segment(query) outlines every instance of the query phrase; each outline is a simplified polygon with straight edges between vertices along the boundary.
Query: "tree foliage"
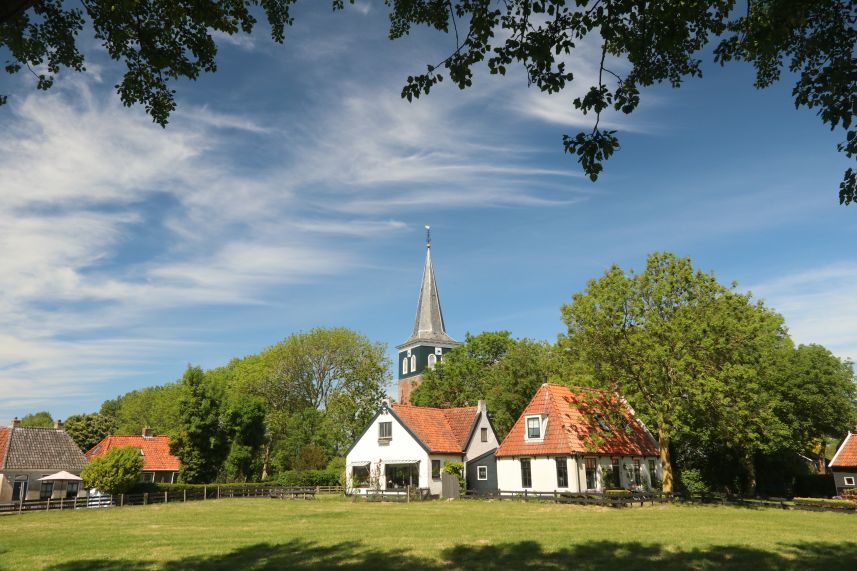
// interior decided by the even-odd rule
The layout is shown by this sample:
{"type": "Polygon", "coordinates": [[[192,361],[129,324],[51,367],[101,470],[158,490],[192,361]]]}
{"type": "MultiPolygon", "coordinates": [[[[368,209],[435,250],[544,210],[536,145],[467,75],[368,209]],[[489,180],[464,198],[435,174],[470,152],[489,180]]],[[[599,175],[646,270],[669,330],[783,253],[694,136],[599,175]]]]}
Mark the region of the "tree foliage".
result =
{"type": "Polygon", "coordinates": [[[22,427],[50,428],[54,428],[54,421],[50,413],[46,411],[42,411],[34,413],[28,414],[19,419],[22,427]]]}
{"type": "Polygon", "coordinates": [[[85,453],[92,448],[105,437],[114,433],[116,427],[114,418],[98,413],[89,413],[69,416],[65,421],[64,426],[64,430],[85,453]]]}
{"type": "Polygon", "coordinates": [[[170,449],[181,461],[180,481],[187,483],[206,483],[215,481],[228,452],[228,442],[220,421],[219,404],[212,395],[210,387],[205,383],[205,375],[199,367],[188,366],[181,383],[181,394],[178,401],[180,418],[178,431],[171,435],[170,449]]]}
{"type": "Polygon", "coordinates": [[[86,486],[95,488],[102,492],[113,494],[125,493],[139,480],[143,465],[143,459],[139,448],[128,446],[109,449],[106,453],[91,460],[83,469],[81,476],[86,486]]]}
{"type": "MultiPolygon", "coordinates": [[[[574,156],[593,182],[602,173],[604,163],[620,146],[615,130],[602,128],[600,115],[609,109],[627,114],[639,107],[642,89],[663,82],[679,88],[687,78],[701,77],[702,52],[713,46],[715,62],[747,61],[755,67],[757,88],[764,88],[779,80],[785,70],[796,82],[793,91],[796,106],[815,110],[825,125],[845,133],[838,149],[851,159],[857,158],[857,133],[851,125],[857,109],[857,59],[853,57],[857,35],[857,5],[851,0],[752,0],[739,7],[734,0],[666,2],[639,0],[508,0],[501,3],[484,0],[387,0],[390,20],[389,37],[394,40],[408,36],[414,27],[426,27],[454,36],[454,47],[447,57],[408,77],[401,95],[409,100],[426,95],[446,77],[462,90],[473,85],[475,69],[484,64],[491,74],[505,75],[520,66],[529,85],[549,94],[568,93],[570,106],[593,117],[593,128],[561,138],[566,152],[574,156]],[[592,57],[599,73],[591,85],[577,86],[572,70],[578,57],[592,57]],[[583,46],[597,46],[594,57],[583,46]]],[[[264,11],[273,41],[284,42],[285,26],[293,24],[291,9],[298,0],[145,0],[121,3],[87,0],[71,9],[61,0],[23,0],[0,12],[0,45],[12,54],[5,70],[13,74],[27,67],[36,76],[38,89],[48,89],[62,66],[81,71],[85,60],[75,42],[86,21],[111,58],[125,63],[126,71],[117,88],[124,105],[142,104],[156,122],[165,126],[176,104],[173,84],[180,79],[196,79],[200,73],[216,71],[217,48],[213,34],[251,33],[257,22],[257,12],[264,11]]],[[[857,172],[849,167],[840,186],[840,203],[857,202],[857,172]]],[[[335,11],[343,8],[346,0],[331,0],[335,11]]]]}

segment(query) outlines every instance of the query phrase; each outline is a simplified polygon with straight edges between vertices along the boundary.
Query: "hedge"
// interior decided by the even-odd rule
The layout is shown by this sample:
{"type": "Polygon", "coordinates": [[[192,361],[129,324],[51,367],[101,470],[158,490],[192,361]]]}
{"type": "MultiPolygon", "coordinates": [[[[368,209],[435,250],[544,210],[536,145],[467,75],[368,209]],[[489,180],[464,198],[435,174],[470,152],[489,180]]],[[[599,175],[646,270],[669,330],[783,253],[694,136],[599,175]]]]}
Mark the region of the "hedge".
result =
{"type": "Polygon", "coordinates": [[[342,480],[344,475],[344,471],[334,470],[310,470],[308,471],[287,471],[280,474],[276,477],[276,482],[281,485],[291,487],[337,486],[342,484],[342,480]]]}

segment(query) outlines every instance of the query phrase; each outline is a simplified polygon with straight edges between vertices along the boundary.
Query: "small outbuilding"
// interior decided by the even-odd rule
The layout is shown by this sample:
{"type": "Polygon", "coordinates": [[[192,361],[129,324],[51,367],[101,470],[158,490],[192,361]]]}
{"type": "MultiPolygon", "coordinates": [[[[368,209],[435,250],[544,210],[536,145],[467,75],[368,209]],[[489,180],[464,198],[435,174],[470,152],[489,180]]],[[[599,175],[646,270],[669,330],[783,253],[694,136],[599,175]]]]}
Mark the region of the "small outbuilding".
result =
{"type": "Polygon", "coordinates": [[[829,465],[830,470],[833,475],[837,494],[842,494],[843,491],[857,488],[857,427],[855,427],[847,435],[837,450],[829,465]]]}

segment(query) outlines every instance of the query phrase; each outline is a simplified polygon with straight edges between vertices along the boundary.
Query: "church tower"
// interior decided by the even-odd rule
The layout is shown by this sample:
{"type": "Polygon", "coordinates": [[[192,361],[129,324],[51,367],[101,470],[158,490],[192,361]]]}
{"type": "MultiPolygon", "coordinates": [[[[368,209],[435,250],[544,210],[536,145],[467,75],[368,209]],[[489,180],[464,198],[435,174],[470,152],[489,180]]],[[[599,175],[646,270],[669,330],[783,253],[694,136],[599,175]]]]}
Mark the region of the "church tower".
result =
{"type": "Polygon", "coordinates": [[[422,380],[422,374],[428,368],[432,368],[443,359],[443,355],[460,343],[451,338],[446,332],[435,277],[432,266],[430,228],[426,226],[427,233],[426,248],[426,258],[412,334],[405,342],[397,346],[398,352],[398,399],[400,404],[410,404],[410,394],[422,380]]]}

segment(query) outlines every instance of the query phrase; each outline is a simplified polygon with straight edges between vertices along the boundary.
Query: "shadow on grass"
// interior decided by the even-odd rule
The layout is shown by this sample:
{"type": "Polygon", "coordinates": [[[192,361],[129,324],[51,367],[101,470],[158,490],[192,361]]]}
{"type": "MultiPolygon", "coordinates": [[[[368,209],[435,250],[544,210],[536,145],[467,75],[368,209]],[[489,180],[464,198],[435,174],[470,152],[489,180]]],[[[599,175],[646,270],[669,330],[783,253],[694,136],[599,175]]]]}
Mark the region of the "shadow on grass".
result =
{"type": "Polygon", "coordinates": [[[80,560],[58,565],[50,569],[60,571],[152,571],[170,569],[195,570],[237,570],[324,569],[414,571],[438,571],[442,569],[465,569],[469,571],[534,570],[540,569],[585,571],[606,569],[637,570],[655,569],[659,571],[724,569],[761,571],[857,569],[857,544],[805,543],[781,546],[777,553],[739,546],[716,546],[705,549],[682,551],[655,544],[625,543],[606,541],[590,541],[555,551],[545,551],[539,543],[530,541],[479,546],[459,545],[441,552],[439,561],[418,557],[400,549],[380,550],[367,548],[357,542],[346,542],[330,545],[294,540],[287,543],[277,545],[262,543],[240,548],[226,554],[203,557],[192,557],[162,562],[80,560]]]}

